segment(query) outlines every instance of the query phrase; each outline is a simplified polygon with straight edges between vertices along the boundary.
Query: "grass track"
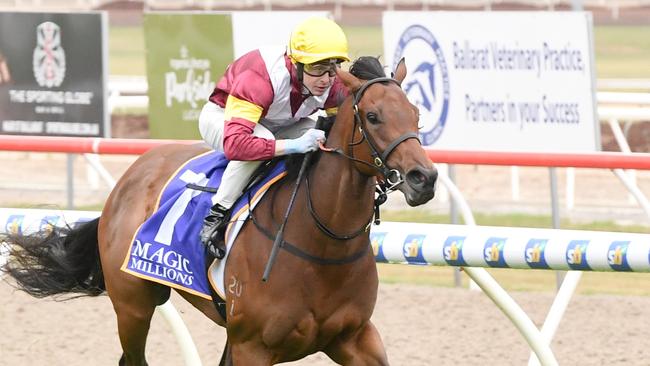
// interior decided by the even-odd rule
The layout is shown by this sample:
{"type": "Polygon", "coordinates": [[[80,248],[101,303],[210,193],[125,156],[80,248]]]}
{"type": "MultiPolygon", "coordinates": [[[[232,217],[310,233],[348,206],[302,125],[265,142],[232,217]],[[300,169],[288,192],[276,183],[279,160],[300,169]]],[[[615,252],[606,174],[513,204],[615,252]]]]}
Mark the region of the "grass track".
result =
{"type": "MultiPolygon", "coordinates": [[[[650,78],[650,25],[648,26],[595,26],[595,47],[597,78],[650,78]]],[[[109,43],[110,75],[145,75],[146,71],[145,60],[145,50],[143,30],[139,27],[111,27],[109,31],[109,43]]],[[[382,31],[380,27],[368,26],[343,26],[344,30],[348,36],[350,45],[350,54],[353,58],[363,55],[383,55],[382,31]]]]}

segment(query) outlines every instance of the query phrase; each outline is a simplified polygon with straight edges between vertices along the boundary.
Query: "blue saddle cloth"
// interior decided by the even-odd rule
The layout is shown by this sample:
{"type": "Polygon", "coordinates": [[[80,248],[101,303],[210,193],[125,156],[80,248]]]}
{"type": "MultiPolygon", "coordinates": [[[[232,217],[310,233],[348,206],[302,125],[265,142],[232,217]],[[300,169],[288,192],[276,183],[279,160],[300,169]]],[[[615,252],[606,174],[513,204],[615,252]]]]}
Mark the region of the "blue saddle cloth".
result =
{"type": "MultiPolygon", "coordinates": [[[[199,234],[203,220],[212,205],[211,198],[214,193],[188,188],[188,184],[217,188],[220,184],[223,173],[228,161],[221,152],[210,151],[192,158],[176,171],[164,187],[158,199],[158,204],[154,214],[141,225],[134,235],[130,249],[121,268],[124,271],[138,277],[167,285],[208,299],[212,297],[207,277],[206,250],[199,240],[199,234]]],[[[285,171],[285,167],[282,161],[275,166],[269,174],[252,187],[253,196],[262,187],[268,187],[267,183],[285,171]]],[[[240,211],[248,204],[248,194],[244,194],[233,207],[232,213],[240,211]]]]}

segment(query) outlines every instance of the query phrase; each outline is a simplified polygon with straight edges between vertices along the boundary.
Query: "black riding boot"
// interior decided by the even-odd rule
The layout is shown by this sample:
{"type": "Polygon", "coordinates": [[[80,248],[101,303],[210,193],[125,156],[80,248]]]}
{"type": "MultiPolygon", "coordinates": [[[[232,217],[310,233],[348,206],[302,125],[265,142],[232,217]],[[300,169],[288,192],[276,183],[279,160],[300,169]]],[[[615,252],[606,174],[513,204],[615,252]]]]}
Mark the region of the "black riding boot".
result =
{"type": "Polygon", "coordinates": [[[200,234],[200,240],[207,248],[210,253],[217,259],[222,259],[226,253],[226,249],[224,239],[225,229],[229,221],[229,210],[218,204],[215,204],[210,210],[208,215],[205,217],[200,234]]]}

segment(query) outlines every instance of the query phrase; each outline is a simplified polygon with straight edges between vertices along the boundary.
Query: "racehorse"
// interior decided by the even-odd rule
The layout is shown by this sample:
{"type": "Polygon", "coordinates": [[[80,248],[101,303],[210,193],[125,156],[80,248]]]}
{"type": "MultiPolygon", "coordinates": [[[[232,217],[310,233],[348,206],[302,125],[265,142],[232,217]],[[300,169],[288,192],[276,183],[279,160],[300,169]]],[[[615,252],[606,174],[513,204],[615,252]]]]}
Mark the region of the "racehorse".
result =
{"type": "MultiPolygon", "coordinates": [[[[376,58],[363,56],[353,64],[350,71],[337,70],[337,75],[351,92],[340,107],[325,144],[314,158],[298,190],[284,232],[285,250],[280,250],[269,282],[261,281],[272,247],[274,233],[285,212],[296,181],[286,178],[270,188],[240,232],[228,257],[224,277],[238,289],[226,293],[227,320],[223,318],[210,300],[183,291],[179,294],[213,321],[226,328],[227,342],[220,365],[267,365],[296,360],[321,350],[339,365],[388,365],[388,359],[379,333],[370,320],[377,299],[378,275],[368,231],[376,209],[375,197],[377,184],[402,192],[409,206],[421,205],[433,198],[437,173],[418,140],[418,110],[408,100],[400,86],[407,73],[402,59],[391,78],[385,77],[385,71],[376,58]]],[[[123,175],[109,197],[99,218],[76,227],[25,236],[18,235],[4,238],[10,244],[11,252],[5,271],[15,278],[20,288],[38,297],[69,293],[94,296],[106,291],[114,306],[123,353],[119,365],[146,365],[145,344],[154,309],[168,300],[171,289],[167,286],[133,276],[120,269],[138,227],[152,214],[163,185],[183,162],[208,150],[206,145],[169,144],[155,148],[141,156],[123,175]]]]}

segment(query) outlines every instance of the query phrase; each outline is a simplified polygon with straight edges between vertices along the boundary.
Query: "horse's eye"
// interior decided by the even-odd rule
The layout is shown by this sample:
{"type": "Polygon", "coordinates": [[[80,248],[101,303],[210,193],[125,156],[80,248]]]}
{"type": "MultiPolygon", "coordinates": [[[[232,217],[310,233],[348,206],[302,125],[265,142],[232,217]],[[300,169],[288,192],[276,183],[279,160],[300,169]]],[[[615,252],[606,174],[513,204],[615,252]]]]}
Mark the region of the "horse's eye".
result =
{"type": "Polygon", "coordinates": [[[368,112],[366,115],[366,120],[372,124],[376,124],[380,123],[380,122],[377,116],[374,112],[368,112]]]}

